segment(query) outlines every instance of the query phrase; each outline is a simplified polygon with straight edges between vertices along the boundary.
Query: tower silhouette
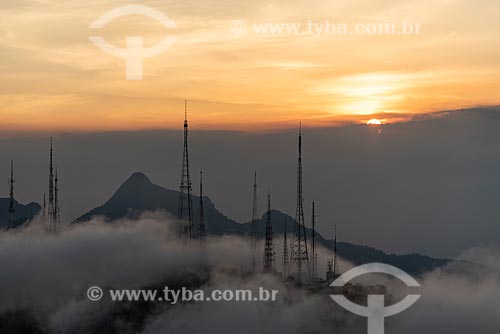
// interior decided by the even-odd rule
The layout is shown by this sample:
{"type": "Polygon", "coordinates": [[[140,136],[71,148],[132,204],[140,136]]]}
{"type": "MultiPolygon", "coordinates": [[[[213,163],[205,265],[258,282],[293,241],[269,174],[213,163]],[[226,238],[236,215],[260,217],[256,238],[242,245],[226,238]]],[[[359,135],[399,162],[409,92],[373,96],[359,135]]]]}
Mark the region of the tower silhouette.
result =
{"type": "Polygon", "coordinates": [[[306,235],[304,214],[303,205],[302,180],[302,142],[301,125],[300,127],[299,133],[298,152],[297,177],[297,199],[295,221],[293,239],[291,247],[291,270],[294,270],[294,278],[300,283],[302,283],[309,279],[310,275],[309,262],[306,235]],[[307,270],[307,277],[304,277],[304,270],[307,270]]]}
{"type": "Polygon", "coordinates": [[[255,170],[254,175],[253,198],[252,216],[251,225],[251,236],[250,234],[251,242],[251,273],[255,273],[256,267],[256,263],[257,241],[257,226],[256,228],[258,212],[257,205],[257,173],[255,170]]]}
{"type": "Polygon", "coordinates": [[[265,236],[264,259],[264,264],[263,268],[264,272],[273,272],[275,269],[275,256],[273,238],[273,234],[271,218],[271,196],[268,192],[267,202],[268,200],[267,213],[266,225],[265,236]]]}
{"type": "Polygon", "coordinates": [[[200,179],[199,208],[199,216],[198,235],[201,245],[205,242],[206,235],[205,218],[204,210],[203,197],[203,173],[204,172],[200,171],[200,179]]]}
{"type": "Polygon", "coordinates": [[[15,162],[11,161],[11,170],[9,182],[10,186],[10,190],[9,194],[10,196],[8,212],[9,214],[9,224],[8,229],[9,227],[11,229],[15,227],[15,209],[14,188],[14,182],[15,184],[14,175],[14,163],[15,162]]]}
{"type": "Polygon", "coordinates": [[[60,228],[60,216],[59,195],[59,184],[58,171],[56,167],[55,171],[54,186],[54,215],[53,219],[54,223],[54,232],[58,232],[60,228]]]}
{"type": "Polygon", "coordinates": [[[188,130],[187,107],[187,101],[185,101],[184,137],[182,168],[180,190],[180,195],[178,209],[178,214],[179,224],[178,233],[180,239],[193,239],[193,227],[192,204],[191,191],[192,193],[192,187],[190,179],[189,159],[188,140],[188,130]]]}
{"type": "Polygon", "coordinates": [[[333,253],[332,251],[331,257],[328,261],[327,265],[328,269],[327,270],[326,277],[327,281],[331,281],[334,280],[339,277],[339,270],[337,252],[337,238],[336,225],[334,225],[334,240],[333,253]]]}
{"type": "Polygon", "coordinates": [[[46,228],[48,232],[55,232],[56,228],[56,222],[55,218],[56,214],[55,207],[55,201],[54,194],[55,196],[54,185],[54,178],[53,155],[53,139],[51,136],[50,141],[49,167],[49,185],[48,204],[47,209],[46,228]]]}
{"type": "Polygon", "coordinates": [[[311,260],[310,258],[311,264],[311,282],[315,282],[317,278],[317,263],[316,242],[316,232],[315,227],[316,221],[315,206],[315,202],[312,202],[312,217],[311,221],[312,226],[311,233],[311,260]]]}
{"type": "Polygon", "coordinates": [[[285,281],[288,277],[289,273],[289,257],[288,250],[287,231],[287,221],[285,216],[284,226],[283,245],[283,278],[285,281]]]}

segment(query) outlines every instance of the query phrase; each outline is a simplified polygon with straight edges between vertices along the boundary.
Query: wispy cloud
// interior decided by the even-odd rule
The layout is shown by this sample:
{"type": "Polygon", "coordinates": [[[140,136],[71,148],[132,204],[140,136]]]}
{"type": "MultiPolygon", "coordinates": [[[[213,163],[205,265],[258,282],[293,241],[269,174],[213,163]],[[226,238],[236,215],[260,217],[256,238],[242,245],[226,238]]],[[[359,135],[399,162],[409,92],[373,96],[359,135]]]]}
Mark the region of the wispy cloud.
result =
{"type": "MultiPolygon", "coordinates": [[[[357,114],[398,113],[402,115],[462,107],[500,103],[495,91],[499,84],[500,68],[497,63],[500,48],[496,42],[499,25],[492,17],[499,5],[493,2],[478,6],[472,2],[442,1],[424,3],[417,1],[385,1],[376,5],[368,1],[340,2],[286,3],[230,1],[206,2],[202,5],[189,2],[168,3],[153,0],[141,2],[163,12],[176,22],[178,29],[169,32],[153,20],[137,16],[118,19],[99,31],[109,42],[122,47],[126,36],[142,35],[147,45],[155,45],[164,35],[172,34],[179,37],[178,42],[162,55],[145,60],[145,82],[131,83],[124,80],[124,61],[103,52],[90,43],[88,25],[108,10],[123,5],[120,1],[111,0],[80,3],[57,0],[10,1],[2,1],[0,31],[1,75],[5,84],[0,87],[0,99],[5,105],[12,94],[23,95],[82,95],[93,104],[68,105],[68,111],[82,115],[81,128],[94,128],[85,118],[85,110],[103,109],[91,116],[95,124],[102,124],[113,114],[119,112],[125,119],[115,124],[108,124],[108,128],[129,129],[138,127],[131,119],[138,115],[150,114],[152,119],[139,127],[153,127],[160,123],[167,127],[176,119],[182,98],[196,100],[204,111],[222,113],[224,122],[202,115],[199,122],[210,128],[254,128],[286,126],[300,119],[309,119],[314,125],[329,124],[338,120],[358,122],[357,114]],[[238,36],[231,32],[231,23],[236,19],[245,21],[249,30],[256,23],[273,23],[294,22],[304,24],[308,21],[356,24],[409,21],[421,23],[423,29],[419,35],[339,35],[325,34],[318,36],[256,34],[249,31],[238,36]],[[102,96],[130,95],[143,98],[124,106],[116,100],[112,103],[102,96]],[[261,106],[250,110],[241,106],[261,106]],[[154,99],[163,103],[144,102],[154,99]],[[165,111],[156,117],[158,110],[165,111]],[[364,78],[359,83],[354,78],[364,78]]],[[[47,117],[37,120],[39,127],[65,129],[72,128],[69,122],[53,122],[58,115],[47,106],[33,101],[33,110],[46,112],[47,117]]],[[[4,120],[22,130],[33,126],[29,119],[20,119],[18,109],[1,109],[4,120]]]]}

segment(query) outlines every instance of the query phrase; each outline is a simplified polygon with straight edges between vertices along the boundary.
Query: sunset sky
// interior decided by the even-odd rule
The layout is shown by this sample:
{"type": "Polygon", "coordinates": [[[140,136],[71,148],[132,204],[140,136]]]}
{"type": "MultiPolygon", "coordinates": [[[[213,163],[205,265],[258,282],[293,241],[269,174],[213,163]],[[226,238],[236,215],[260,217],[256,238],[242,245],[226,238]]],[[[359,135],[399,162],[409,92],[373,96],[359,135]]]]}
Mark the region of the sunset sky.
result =
{"type": "Polygon", "coordinates": [[[69,1],[65,0],[1,0],[0,8],[0,132],[79,131],[178,128],[183,116],[183,99],[189,99],[191,126],[209,129],[262,130],[295,126],[299,120],[310,126],[326,126],[350,123],[365,123],[372,118],[387,122],[410,119],[415,114],[475,106],[500,104],[500,42],[500,1],[449,0],[433,1],[420,0],[398,1],[391,0],[301,1],[179,1],[155,0],[131,2],[120,0],[69,1]],[[178,36],[178,41],[162,54],[144,60],[144,80],[128,82],[125,78],[125,61],[99,50],[88,38],[99,34],[113,44],[124,48],[126,36],[143,36],[147,47],[155,45],[166,35],[178,36]],[[305,29],[307,22],[322,23],[327,22],[353,27],[357,24],[393,23],[399,26],[403,21],[420,25],[420,34],[378,34],[306,33],[260,34],[254,31],[254,24],[299,24],[305,29]],[[177,24],[177,29],[168,30],[153,19],[142,16],[118,18],[99,31],[88,28],[91,23],[111,9],[132,3],[150,6],[164,13],[177,24]],[[231,28],[235,20],[246,22],[246,32],[235,33],[231,28]]]}

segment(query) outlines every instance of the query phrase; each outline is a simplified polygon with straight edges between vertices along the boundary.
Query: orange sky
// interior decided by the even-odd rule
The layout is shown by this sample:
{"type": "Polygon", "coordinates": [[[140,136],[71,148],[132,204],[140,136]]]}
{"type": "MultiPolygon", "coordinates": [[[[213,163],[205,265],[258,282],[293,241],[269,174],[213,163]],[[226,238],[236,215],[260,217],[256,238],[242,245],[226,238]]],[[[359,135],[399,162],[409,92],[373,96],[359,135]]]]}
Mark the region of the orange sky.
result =
{"type": "Polygon", "coordinates": [[[310,126],[323,126],[366,121],[373,118],[383,119],[387,122],[410,118],[412,114],[482,105],[500,104],[500,42],[500,21],[496,18],[500,8],[499,1],[410,0],[288,1],[166,1],[152,0],[135,2],[160,10],[176,23],[178,29],[168,30],[152,19],[138,15],[116,19],[96,34],[123,48],[126,36],[143,36],[147,46],[156,44],[166,35],[175,35],[179,40],[163,54],[144,60],[144,79],[140,81],[125,81],[125,61],[103,52],[90,42],[88,37],[97,33],[88,26],[106,11],[129,3],[116,0],[69,1],[65,0],[1,0],[0,5],[0,131],[82,131],[160,128],[178,128],[182,122],[183,100],[189,99],[191,125],[198,128],[256,130],[295,126],[299,120],[310,126]],[[326,22],[349,25],[408,22],[421,25],[420,34],[313,34],[307,33],[259,34],[252,30],[254,23],[299,24],[303,27],[310,21],[318,24],[326,22]],[[233,20],[244,20],[248,30],[241,34],[230,31],[233,20]]]}

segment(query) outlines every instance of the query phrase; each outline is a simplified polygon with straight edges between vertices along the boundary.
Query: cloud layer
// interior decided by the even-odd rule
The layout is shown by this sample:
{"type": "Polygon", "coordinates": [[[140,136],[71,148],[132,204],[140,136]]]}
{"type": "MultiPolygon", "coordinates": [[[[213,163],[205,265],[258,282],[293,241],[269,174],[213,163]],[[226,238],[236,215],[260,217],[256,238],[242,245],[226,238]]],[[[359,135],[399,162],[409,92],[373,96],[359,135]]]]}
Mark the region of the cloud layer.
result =
{"type": "MultiPolygon", "coordinates": [[[[213,266],[208,277],[198,268],[199,260],[198,247],[177,242],[168,228],[174,222],[159,214],[150,212],[136,221],[124,221],[110,226],[97,220],[92,223],[68,228],[57,236],[45,235],[36,222],[22,231],[0,233],[0,284],[2,291],[0,306],[0,328],[12,312],[27,311],[24,315],[51,333],[124,333],[151,334],[160,332],[206,334],[226,332],[246,334],[283,332],[290,333],[364,333],[367,320],[350,314],[337,306],[327,295],[333,292],[323,289],[313,293],[281,282],[281,278],[267,275],[244,278],[241,274],[248,266],[248,242],[238,238],[226,237],[208,240],[208,262],[213,266]],[[105,287],[137,289],[162,284],[198,285],[208,291],[215,289],[278,289],[279,297],[277,303],[231,302],[210,302],[160,306],[129,303],[93,302],[86,300],[85,291],[89,286],[98,285],[105,287]]],[[[482,274],[452,268],[429,273],[420,280],[422,299],[411,308],[403,313],[386,320],[387,333],[492,333],[500,326],[496,304],[500,296],[499,272],[492,271],[482,274]]],[[[391,303],[406,292],[400,283],[381,277],[367,277],[362,280],[369,285],[384,283],[392,296],[391,303]]],[[[485,252],[498,259],[494,250],[477,249],[466,252],[467,258],[484,258],[485,252]]],[[[494,266],[500,262],[487,261],[494,266]]],[[[325,254],[321,253],[321,263],[325,254]]]]}

